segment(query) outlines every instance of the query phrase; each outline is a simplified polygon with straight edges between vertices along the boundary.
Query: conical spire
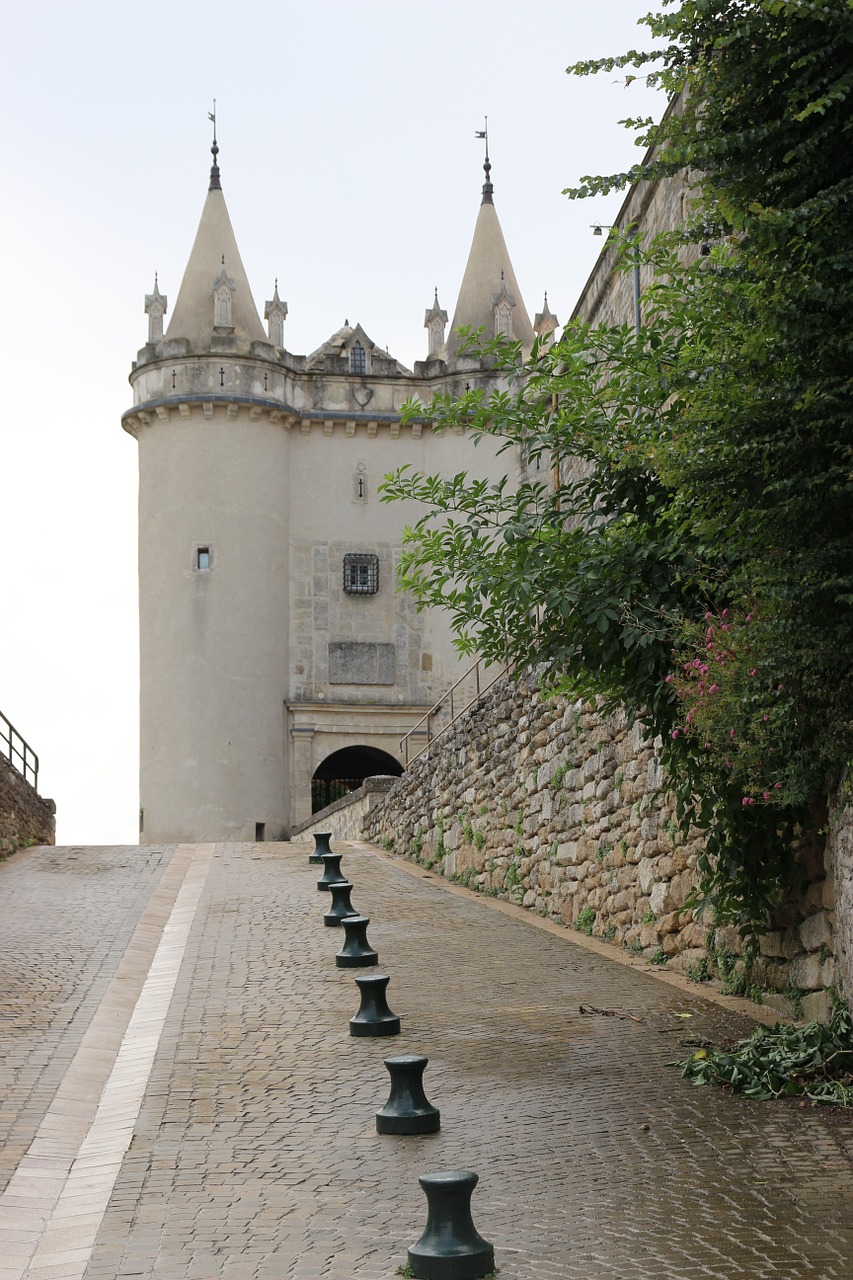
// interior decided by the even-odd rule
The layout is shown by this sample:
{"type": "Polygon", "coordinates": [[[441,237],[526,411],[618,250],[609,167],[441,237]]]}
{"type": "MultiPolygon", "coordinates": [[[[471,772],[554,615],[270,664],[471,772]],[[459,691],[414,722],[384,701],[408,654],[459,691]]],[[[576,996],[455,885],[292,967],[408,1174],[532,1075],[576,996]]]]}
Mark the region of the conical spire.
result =
{"type": "Polygon", "coordinates": [[[534,332],[517,283],[493,200],[493,185],[490,180],[491,165],[486,152],[486,180],[471,247],[447,342],[447,358],[450,363],[458,358],[461,342],[457,330],[467,326],[473,331],[483,328],[483,339],[489,341],[502,331],[529,350],[534,340],[534,332]]]}
{"type": "Polygon", "coordinates": [[[241,343],[267,340],[250,288],[219,182],[219,168],[216,162],[218,149],[214,137],[214,160],[209,188],[195,239],[185,271],[167,333],[167,339],[186,338],[195,350],[209,350],[215,327],[220,335],[224,328],[241,343]],[[227,307],[215,305],[214,293],[227,287],[230,294],[227,307]],[[230,324],[221,324],[227,311],[230,324]]]}

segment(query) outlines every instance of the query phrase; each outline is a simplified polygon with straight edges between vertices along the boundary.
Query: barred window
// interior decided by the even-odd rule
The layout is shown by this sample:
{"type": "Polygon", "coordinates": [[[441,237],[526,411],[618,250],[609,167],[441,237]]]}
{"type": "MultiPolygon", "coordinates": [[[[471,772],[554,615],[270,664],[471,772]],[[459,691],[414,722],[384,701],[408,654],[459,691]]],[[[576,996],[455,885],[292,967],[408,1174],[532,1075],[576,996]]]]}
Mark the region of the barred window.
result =
{"type": "Polygon", "coordinates": [[[343,567],[343,589],[348,594],[375,594],[378,590],[378,572],[379,564],[377,555],[366,553],[349,553],[344,556],[343,567]]]}

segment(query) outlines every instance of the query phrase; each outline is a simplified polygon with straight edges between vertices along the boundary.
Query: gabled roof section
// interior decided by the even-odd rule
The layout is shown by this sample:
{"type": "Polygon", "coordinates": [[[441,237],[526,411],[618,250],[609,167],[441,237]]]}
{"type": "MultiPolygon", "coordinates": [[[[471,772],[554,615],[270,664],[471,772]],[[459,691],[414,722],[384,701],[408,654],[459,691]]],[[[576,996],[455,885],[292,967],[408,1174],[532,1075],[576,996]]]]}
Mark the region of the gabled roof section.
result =
{"type": "Polygon", "coordinates": [[[492,185],[487,177],[470,251],[447,342],[447,363],[456,361],[462,344],[457,331],[463,326],[473,330],[483,327],[483,338],[488,341],[495,337],[495,300],[503,291],[512,302],[512,338],[521,342],[525,349],[530,349],[534,340],[534,332],[519,289],[492,197],[492,185]]]}
{"type": "Polygon", "coordinates": [[[250,288],[221,188],[212,184],[206,198],[196,236],[185,271],[167,333],[167,339],[187,338],[194,350],[209,350],[214,332],[214,280],[226,272],[229,283],[233,285],[230,332],[239,344],[267,340],[250,288]]]}
{"type": "Polygon", "coordinates": [[[366,359],[364,372],[371,372],[384,375],[397,373],[410,374],[409,370],[386,351],[376,345],[359,324],[352,327],[347,319],[344,325],[308,356],[308,369],[326,369],[331,372],[350,372],[350,357],[353,347],[358,343],[361,347],[366,359]],[[347,369],[339,368],[326,361],[347,361],[347,369]]]}

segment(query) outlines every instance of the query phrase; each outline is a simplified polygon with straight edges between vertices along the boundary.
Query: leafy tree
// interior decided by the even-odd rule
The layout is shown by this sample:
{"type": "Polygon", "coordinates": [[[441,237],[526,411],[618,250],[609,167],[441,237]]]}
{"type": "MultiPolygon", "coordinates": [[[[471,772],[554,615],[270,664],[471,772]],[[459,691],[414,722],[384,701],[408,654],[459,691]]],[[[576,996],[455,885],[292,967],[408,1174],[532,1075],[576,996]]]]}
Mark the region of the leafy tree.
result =
{"type": "Polygon", "coordinates": [[[678,98],[662,122],[628,121],[649,153],[628,173],[583,179],[572,198],[687,171],[693,184],[691,213],[683,227],[646,245],[638,232],[620,242],[626,259],[642,255],[656,272],[644,299],[644,329],[571,323],[551,348],[536,348],[525,365],[517,348],[493,343],[481,355],[503,366],[511,390],[435,401],[426,411],[438,429],[454,422],[522,451],[528,465],[521,486],[399,472],[386,480],[384,496],[413,498],[427,505],[425,515],[407,534],[402,580],[422,604],[449,608],[460,649],[537,668],[545,685],[624,706],[664,740],[663,758],[684,819],[705,828],[704,888],[720,915],[756,928],[790,873],[795,832],[853,755],[853,514],[851,146],[853,123],[853,7],[844,0],[684,0],[670,11],[642,19],[662,45],[568,68],[577,76],[631,66],[678,98]],[[560,481],[542,482],[556,463],[560,481]]]}

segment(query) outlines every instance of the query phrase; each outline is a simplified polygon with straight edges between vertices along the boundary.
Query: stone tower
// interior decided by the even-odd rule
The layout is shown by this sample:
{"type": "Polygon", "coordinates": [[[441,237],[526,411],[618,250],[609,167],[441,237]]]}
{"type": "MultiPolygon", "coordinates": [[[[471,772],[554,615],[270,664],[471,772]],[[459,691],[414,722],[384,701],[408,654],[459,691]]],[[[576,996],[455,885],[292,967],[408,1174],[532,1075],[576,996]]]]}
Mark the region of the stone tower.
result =
{"type": "MultiPolygon", "coordinates": [[[[250,289],[223,196],[215,138],[209,190],[171,319],[163,332],[168,303],[157,282],[145,301],[150,332],[129,376],[135,402],[122,424],[138,440],[141,724],[140,829],[142,841],[277,839],[311,816],[312,788],[331,778],[351,783],[370,773],[400,772],[399,740],[463,671],[442,614],[418,614],[409,598],[394,589],[403,527],[420,513],[377,502],[377,485],[389,470],[407,463],[422,471],[471,472],[497,479],[516,463],[474,449],[464,432],[433,433],[426,422],[400,423],[405,401],[496,382],[487,362],[463,353],[453,332],[445,345],[446,316],[436,296],[425,316],[429,356],[409,371],[349,321],[309,356],[292,355],[285,347],[286,306],[276,287],[265,307],[266,333],[250,289]]],[[[507,333],[529,346],[533,335],[497,219],[487,167],[484,197],[453,322],[507,333]]]]}

